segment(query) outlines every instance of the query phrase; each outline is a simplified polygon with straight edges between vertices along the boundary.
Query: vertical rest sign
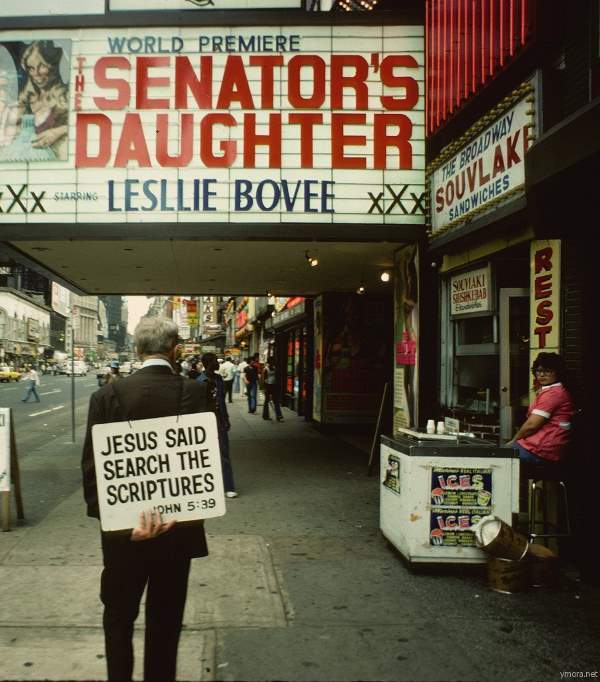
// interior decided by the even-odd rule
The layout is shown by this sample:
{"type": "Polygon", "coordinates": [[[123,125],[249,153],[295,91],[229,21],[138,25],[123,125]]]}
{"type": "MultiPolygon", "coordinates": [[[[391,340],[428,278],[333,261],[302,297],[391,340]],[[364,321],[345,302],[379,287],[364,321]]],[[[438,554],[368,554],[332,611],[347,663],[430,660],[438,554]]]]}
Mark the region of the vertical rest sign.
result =
{"type": "Polygon", "coordinates": [[[10,430],[11,426],[10,419],[10,408],[0,408],[0,492],[10,492],[11,481],[10,480],[10,430]]]}
{"type": "Polygon", "coordinates": [[[93,425],[92,435],[101,523],[103,531],[114,531],[136,527],[140,511],[151,509],[160,511],[164,520],[188,521],[220,516],[225,513],[225,504],[216,418],[213,413],[198,413],[194,414],[93,425]]]}

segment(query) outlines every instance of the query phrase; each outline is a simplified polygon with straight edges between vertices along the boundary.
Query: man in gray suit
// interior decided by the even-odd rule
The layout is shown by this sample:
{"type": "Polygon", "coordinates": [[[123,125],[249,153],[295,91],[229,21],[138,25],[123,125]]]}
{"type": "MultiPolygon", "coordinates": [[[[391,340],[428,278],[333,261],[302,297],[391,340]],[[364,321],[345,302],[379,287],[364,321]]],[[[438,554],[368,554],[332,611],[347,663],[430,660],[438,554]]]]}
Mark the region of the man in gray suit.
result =
{"type": "MultiPolygon", "coordinates": [[[[186,599],[190,559],[208,555],[203,522],[163,523],[160,513],[149,510],[140,515],[138,526],[128,532],[101,532],[104,567],[101,580],[101,598],[104,605],[103,621],[109,682],[127,682],[133,678],[133,630],[143,592],[147,585],[144,672],[144,681],[169,682],[175,680],[177,650],[186,599]]],[[[136,327],[133,343],[144,364],[136,373],[105,386],[91,395],[86,436],[82,459],[83,483],[88,516],[99,518],[99,512],[91,431],[95,424],[162,417],[211,411],[214,407],[205,385],[175,374],[174,368],[179,350],[177,326],[170,320],[162,318],[145,318],[136,327]]]]}

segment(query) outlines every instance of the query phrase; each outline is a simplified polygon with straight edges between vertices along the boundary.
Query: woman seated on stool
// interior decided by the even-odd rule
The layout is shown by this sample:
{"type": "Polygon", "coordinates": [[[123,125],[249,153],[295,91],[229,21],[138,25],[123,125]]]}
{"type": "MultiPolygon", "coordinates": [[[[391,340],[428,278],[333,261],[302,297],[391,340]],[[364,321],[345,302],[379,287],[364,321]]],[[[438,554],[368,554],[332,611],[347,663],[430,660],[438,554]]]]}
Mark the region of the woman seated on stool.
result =
{"type": "Polygon", "coordinates": [[[573,399],[563,384],[566,371],[564,361],[558,354],[541,352],[532,364],[532,373],[534,377],[534,388],[537,392],[534,400],[529,407],[527,419],[507,445],[516,445],[519,451],[520,461],[533,464],[557,463],[563,461],[570,438],[571,420],[575,412],[573,399]]]}

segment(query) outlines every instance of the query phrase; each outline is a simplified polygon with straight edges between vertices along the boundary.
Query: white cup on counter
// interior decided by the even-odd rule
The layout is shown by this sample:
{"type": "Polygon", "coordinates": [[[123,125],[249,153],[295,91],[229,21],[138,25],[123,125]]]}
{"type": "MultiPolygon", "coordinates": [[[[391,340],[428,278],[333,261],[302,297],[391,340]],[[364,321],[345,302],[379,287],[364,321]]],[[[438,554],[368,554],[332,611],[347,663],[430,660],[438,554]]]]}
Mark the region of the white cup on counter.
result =
{"type": "Polygon", "coordinates": [[[438,421],[436,425],[436,433],[441,435],[445,433],[445,422],[443,421],[438,421]]]}
{"type": "Polygon", "coordinates": [[[435,422],[432,418],[427,421],[426,428],[426,433],[431,434],[435,433],[435,422]]]}

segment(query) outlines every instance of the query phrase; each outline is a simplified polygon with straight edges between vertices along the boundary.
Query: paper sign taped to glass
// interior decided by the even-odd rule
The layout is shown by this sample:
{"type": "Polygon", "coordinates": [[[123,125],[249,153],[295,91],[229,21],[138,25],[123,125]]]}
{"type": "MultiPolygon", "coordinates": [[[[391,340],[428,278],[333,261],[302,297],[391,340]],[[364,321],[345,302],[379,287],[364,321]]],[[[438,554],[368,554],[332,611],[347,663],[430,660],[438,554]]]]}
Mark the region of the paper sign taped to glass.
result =
{"type": "Polygon", "coordinates": [[[103,531],[129,530],[137,525],[140,512],[150,509],[160,511],[163,521],[191,521],[224,515],[226,510],[216,418],[213,412],[150,419],[136,420],[93,425],[92,435],[101,524],[103,531]]]}

